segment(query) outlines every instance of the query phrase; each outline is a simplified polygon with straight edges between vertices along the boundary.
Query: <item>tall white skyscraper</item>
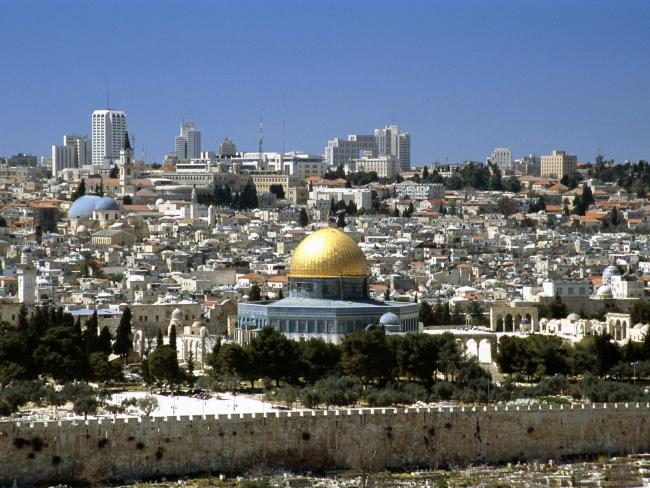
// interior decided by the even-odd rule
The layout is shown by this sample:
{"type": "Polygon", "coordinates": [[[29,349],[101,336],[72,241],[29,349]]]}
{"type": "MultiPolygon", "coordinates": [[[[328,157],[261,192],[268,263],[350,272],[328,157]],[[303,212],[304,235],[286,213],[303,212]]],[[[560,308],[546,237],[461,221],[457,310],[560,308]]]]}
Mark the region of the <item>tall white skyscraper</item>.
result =
{"type": "Polygon", "coordinates": [[[183,122],[180,127],[181,131],[179,135],[175,139],[175,150],[179,160],[196,159],[200,158],[201,154],[201,132],[194,126],[193,122],[183,122]]]}
{"type": "Polygon", "coordinates": [[[94,111],[92,115],[92,164],[96,166],[110,166],[114,164],[119,160],[120,152],[124,146],[124,138],[127,128],[127,120],[125,112],[116,110],[106,109],[94,111]]]}
{"type": "Polygon", "coordinates": [[[495,148],[489,158],[490,161],[497,166],[500,170],[510,170],[512,167],[512,148],[495,148]]]}

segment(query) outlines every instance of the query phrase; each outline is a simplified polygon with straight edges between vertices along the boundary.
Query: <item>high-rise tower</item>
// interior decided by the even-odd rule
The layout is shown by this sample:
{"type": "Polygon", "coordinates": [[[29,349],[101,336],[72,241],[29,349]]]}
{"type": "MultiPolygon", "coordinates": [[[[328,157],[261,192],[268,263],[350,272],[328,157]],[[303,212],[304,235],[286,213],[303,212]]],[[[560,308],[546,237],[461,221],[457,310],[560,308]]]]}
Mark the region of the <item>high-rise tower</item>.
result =
{"type": "Polygon", "coordinates": [[[175,138],[175,150],[179,160],[196,159],[200,158],[201,152],[201,132],[196,128],[192,122],[183,122],[181,125],[180,135],[175,138]]]}
{"type": "Polygon", "coordinates": [[[92,115],[92,162],[93,166],[109,167],[113,165],[118,161],[121,151],[124,146],[124,139],[127,128],[126,112],[108,109],[94,111],[92,115]]]}

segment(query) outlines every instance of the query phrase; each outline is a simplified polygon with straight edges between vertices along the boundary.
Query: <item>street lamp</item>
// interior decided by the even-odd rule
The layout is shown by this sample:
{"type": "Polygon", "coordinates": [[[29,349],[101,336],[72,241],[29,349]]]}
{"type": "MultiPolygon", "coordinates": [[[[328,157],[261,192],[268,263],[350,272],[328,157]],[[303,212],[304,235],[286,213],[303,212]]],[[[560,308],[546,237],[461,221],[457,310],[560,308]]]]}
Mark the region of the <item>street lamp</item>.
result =
{"type": "Polygon", "coordinates": [[[633,366],[633,385],[635,385],[636,381],[636,366],[638,363],[638,361],[635,361],[630,364],[633,366]]]}

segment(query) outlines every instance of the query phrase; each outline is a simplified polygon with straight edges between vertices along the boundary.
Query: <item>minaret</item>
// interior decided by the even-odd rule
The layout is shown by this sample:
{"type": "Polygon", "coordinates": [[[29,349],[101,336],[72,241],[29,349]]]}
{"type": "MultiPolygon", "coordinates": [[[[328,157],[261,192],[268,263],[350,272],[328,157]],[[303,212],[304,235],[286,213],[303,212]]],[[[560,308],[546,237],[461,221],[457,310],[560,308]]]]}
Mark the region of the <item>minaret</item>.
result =
{"type": "Polygon", "coordinates": [[[208,224],[210,227],[214,227],[216,223],[216,214],[215,209],[213,205],[210,205],[208,209],[208,224]]]}
{"type": "Polygon", "coordinates": [[[195,185],[192,190],[191,198],[190,211],[190,217],[193,221],[194,220],[198,219],[198,199],[195,185]]]}
{"type": "Polygon", "coordinates": [[[133,183],[133,151],[129,139],[128,132],[125,132],[124,147],[120,152],[119,174],[121,191],[122,196],[132,193],[133,183]]]}
{"type": "Polygon", "coordinates": [[[21,263],[20,267],[17,271],[18,293],[18,302],[27,305],[33,305],[36,301],[36,278],[37,274],[32,264],[32,256],[30,246],[26,246],[22,248],[21,257],[21,263]]]}

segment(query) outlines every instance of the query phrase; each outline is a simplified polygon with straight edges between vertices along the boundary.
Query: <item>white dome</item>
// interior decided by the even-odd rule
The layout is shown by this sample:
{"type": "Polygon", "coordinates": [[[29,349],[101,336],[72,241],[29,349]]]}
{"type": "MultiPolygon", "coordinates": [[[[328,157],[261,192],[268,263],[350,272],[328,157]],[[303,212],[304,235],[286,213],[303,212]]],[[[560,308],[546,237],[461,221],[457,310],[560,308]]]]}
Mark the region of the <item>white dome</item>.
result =
{"type": "Polygon", "coordinates": [[[607,285],[603,285],[598,288],[598,289],[596,293],[597,297],[600,298],[611,298],[613,297],[611,287],[607,285]]]}
{"type": "Polygon", "coordinates": [[[620,272],[616,266],[611,265],[607,267],[606,267],[602,275],[603,278],[608,278],[614,276],[620,276],[620,272]]]}
{"type": "Polygon", "coordinates": [[[180,321],[183,317],[182,315],[182,311],[178,308],[176,308],[172,313],[172,320],[180,321]]]}
{"type": "Polygon", "coordinates": [[[579,314],[573,313],[566,318],[571,322],[575,322],[579,320],[580,318],[579,314]]]}

